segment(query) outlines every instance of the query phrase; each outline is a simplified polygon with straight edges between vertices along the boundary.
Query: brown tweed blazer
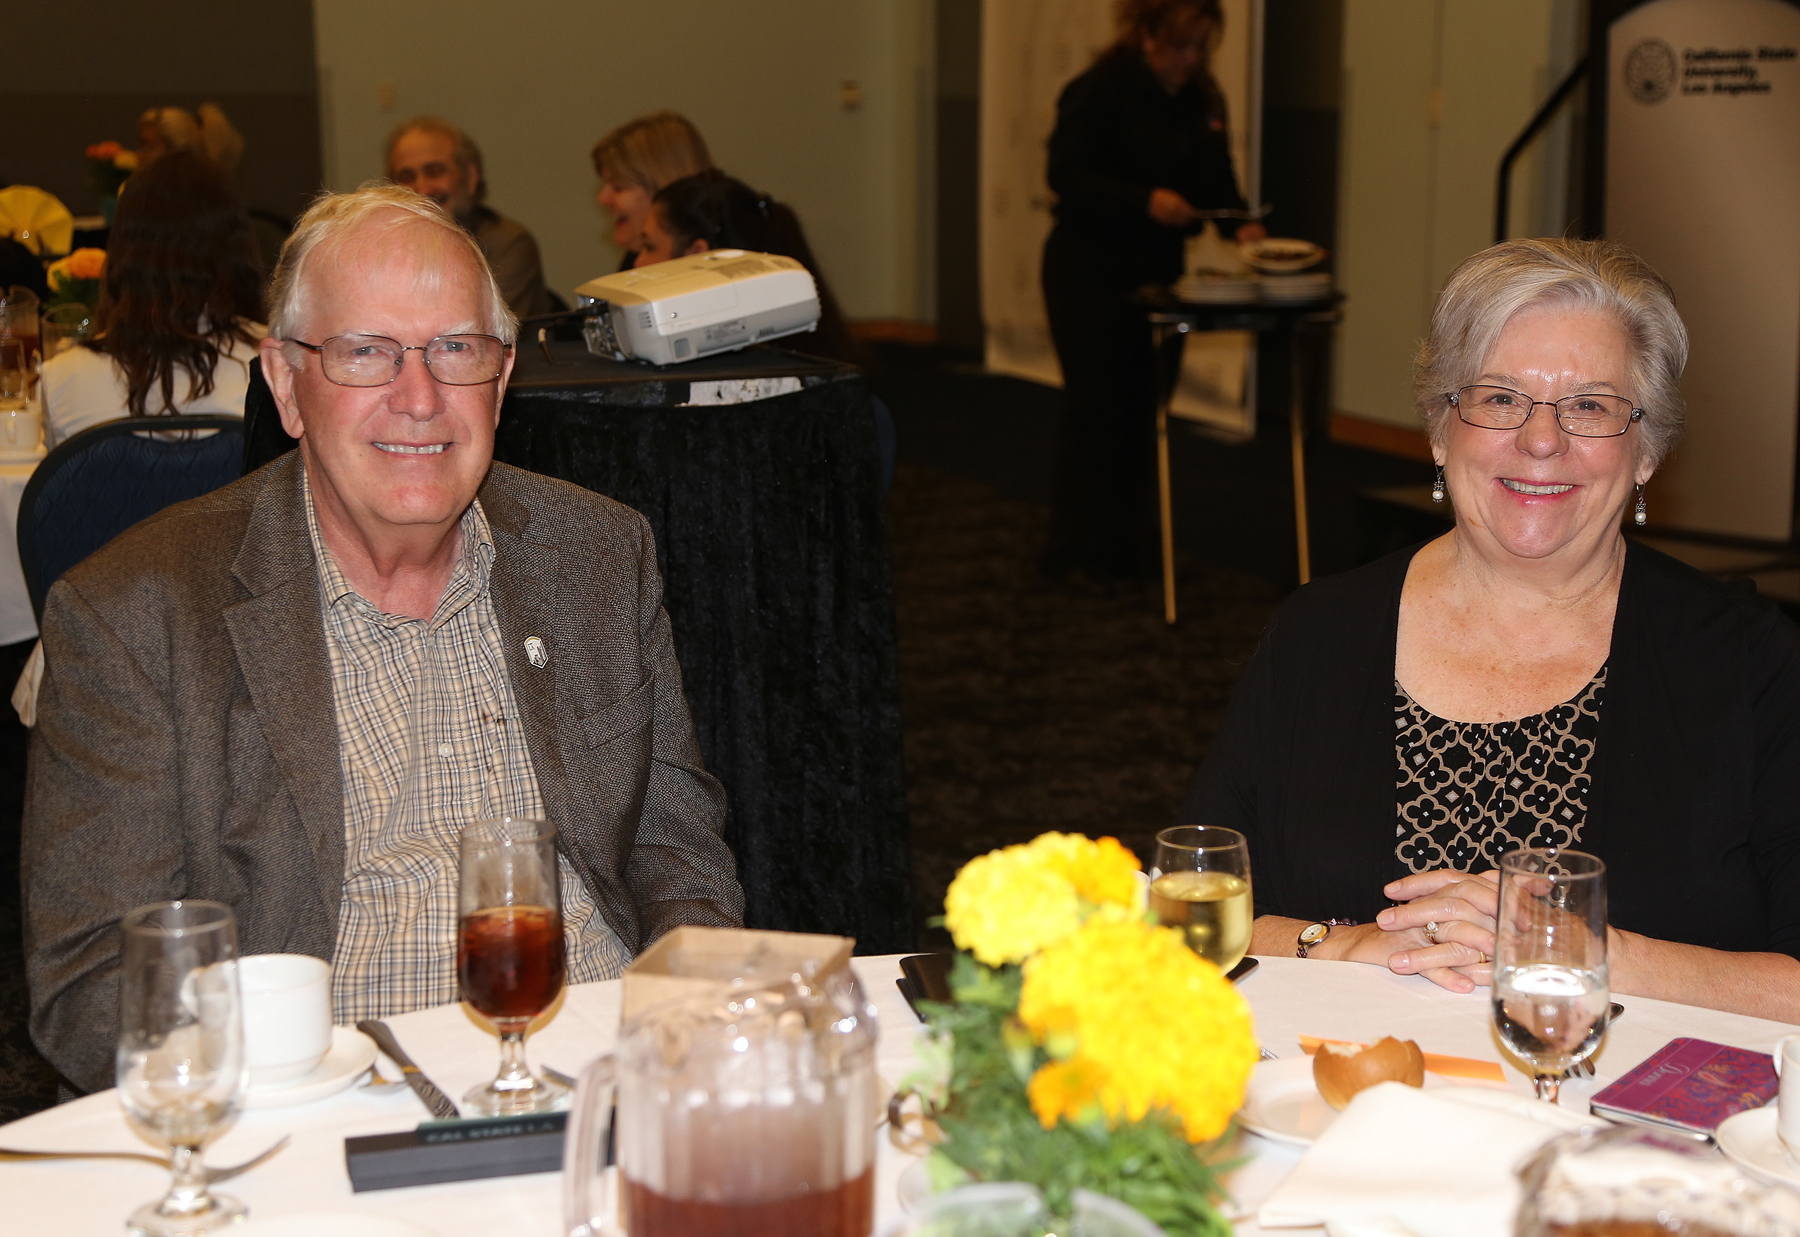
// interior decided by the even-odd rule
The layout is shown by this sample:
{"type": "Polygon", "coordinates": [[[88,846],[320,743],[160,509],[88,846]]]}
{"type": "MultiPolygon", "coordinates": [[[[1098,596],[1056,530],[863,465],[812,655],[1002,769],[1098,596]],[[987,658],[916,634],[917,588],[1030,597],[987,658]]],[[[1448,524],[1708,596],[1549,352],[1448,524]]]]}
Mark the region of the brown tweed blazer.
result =
{"type": "MultiPolygon", "coordinates": [[[[174,506],[127,531],[51,587],[42,624],[46,665],[28,771],[22,859],[31,1032],[41,1052],[81,1090],[111,1086],[118,1017],[119,919],[136,905],[177,898],[217,899],[235,909],[241,953],[298,952],[329,959],[334,949],[345,860],[343,804],[334,707],[315,566],[303,510],[298,450],[214,494],[174,506]]],[[[637,950],[678,924],[740,924],[743,904],[732,857],[720,838],[726,795],[702,766],[673,650],[649,525],[637,512],[582,488],[495,463],[479,493],[497,547],[491,585],[510,675],[547,814],[559,829],[559,842],[627,949],[637,950]],[[545,641],[548,664],[534,669],[522,644],[532,634],[545,641]]]]}

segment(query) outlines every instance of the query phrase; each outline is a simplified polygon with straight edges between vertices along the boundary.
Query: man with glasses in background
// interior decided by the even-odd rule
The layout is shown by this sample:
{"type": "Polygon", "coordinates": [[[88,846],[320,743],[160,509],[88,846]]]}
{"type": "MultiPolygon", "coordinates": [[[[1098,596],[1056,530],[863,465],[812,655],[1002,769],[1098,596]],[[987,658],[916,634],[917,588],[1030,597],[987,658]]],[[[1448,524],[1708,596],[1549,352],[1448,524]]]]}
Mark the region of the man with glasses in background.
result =
{"type": "Polygon", "coordinates": [[[457,838],[466,823],[493,816],[548,819],[558,830],[569,981],[613,977],[636,951],[677,924],[738,924],[743,900],[721,831],[725,793],[702,767],[670,638],[650,529],[640,514],[584,489],[491,462],[517,325],[473,239],[429,199],[387,184],[317,201],[287,243],[272,281],[263,366],[296,451],[214,494],[169,508],[122,535],[52,586],[43,618],[45,665],[26,796],[23,859],[32,1034],[42,1053],[80,1090],[110,1086],[117,1025],[118,920],[136,905],[171,899],[213,898],[235,909],[241,953],[305,953],[331,960],[336,1023],[455,1000],[457,838]]]}
{"type": "Polygon", "coordinates": [[[522,318],[550,313],[552,308],[544,281],[538,244],[527,227],[485,205],[487,188],[480,149],[457,125],[436,116],[420,116],[406,122],[390,135],[385,159],[388,178],[438,202],[477,240],[511,309],[522,318]]]}

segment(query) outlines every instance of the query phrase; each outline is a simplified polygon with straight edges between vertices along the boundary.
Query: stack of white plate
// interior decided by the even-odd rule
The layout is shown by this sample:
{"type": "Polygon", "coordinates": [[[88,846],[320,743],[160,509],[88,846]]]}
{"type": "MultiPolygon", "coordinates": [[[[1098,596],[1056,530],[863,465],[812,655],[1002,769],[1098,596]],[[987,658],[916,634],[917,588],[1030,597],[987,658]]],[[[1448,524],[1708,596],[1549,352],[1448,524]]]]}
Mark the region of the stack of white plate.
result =
{"type": "Polygon", "coordinates": [[[1258,284],[1256,280],[1228,276],[1188,275],[1173,286],[1175,296],[1185,302],[1201,304],[1242,304],[1256,301],[1258,294],[1258,284]]]}
{"type": "Polygon", "coordinates": [[[1325,298],[1332,290],[1330,273],[1316,273],[1264,275],[1260,281],[1263,299],[1273,301],[1305,301],[1325,298]]]}

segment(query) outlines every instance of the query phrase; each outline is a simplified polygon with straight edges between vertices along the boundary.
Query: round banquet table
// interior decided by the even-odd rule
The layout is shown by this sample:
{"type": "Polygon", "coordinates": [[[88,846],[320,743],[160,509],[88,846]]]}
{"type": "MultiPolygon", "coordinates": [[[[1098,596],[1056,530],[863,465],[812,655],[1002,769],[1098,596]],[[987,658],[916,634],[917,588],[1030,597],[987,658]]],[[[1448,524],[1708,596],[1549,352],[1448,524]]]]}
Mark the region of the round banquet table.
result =
{"type": "MultiPolygon", "coordinates": [[[[225,1188],[250,1206],[252,1218],[349,1211],[399,1217],[446,1237],[505,1233],[561,1234],[560,1176],[552,1173],[352,1194],[344,1165],[343,1137],[408,1130],[428,1115],[409,1090],[379,1094],[355,1089],[302,1107],[243,1112],[207,1152],[212,1163],[237,1163],[291,1132],[293,1145],[225,1188]]],[[[1388,1033],[1416,1039],[1427,1052],[1503,1060],[1490,1028],[1487,991],[1451,995],[1419,977],[1401,977],[1368,965],[1270,957],[1241,984],[1256,1013],[1259,1042],[1282,1058],[1299,1055],[1298,1034],[1368,1041],[1388,1033]]],[[[6,1231],[117,1235],[131,1209],[162,1192],[167,1174],[150,1164],[99,1161],[20,1161],[0,1163],[6,1231]]],[[[1792,1026],[1641,998],[1623,997],[1626,1014],[1609,1029],[1594,1081],[1563,1085],[1563,1103],[1584,1111],[1591,1093],[1680,1034],[1767,1052],[1792,1026]]],[[[454,1098],[494,1072],[497,1041],[476,1026],[457,1004],[391,1018],[388,1025],[426,1073],[454,1098]]],[[[0,1127],[0,1145],[21,1149],[146,1149],[127,1125],[115,1093],[109,1090],[0,1127]]],[[[621,985],[612,981],[571,988],[559,1013],[531,1039],[530,1058],[571,1073],[614,1043],[621,985]]],[[[879,1070],[889,1084],[904,1077],[913,1066],[912,1042],[920,1025],[896,989],[899,956],[857,958],[854,964],[880,1018],[879,1070]]],[[[1228,1177],[1240,1234],[1261,1234],[1253,1214],[1300,1156],[1247,1132],[1238,1150],[1246,1162],[1228,1177]]],[[[896,1181],[912,1160],[883,1136],[877,1170],[877,1231],[900,1214],[896,1181]]],[[[1529,1094],[1529,1082],[1508,1066],[1511,1088],[1529,1094]]],[[[1282,1229],[1283,1233],[1321,1233],[1323,1229],[1282,1229]]]]}

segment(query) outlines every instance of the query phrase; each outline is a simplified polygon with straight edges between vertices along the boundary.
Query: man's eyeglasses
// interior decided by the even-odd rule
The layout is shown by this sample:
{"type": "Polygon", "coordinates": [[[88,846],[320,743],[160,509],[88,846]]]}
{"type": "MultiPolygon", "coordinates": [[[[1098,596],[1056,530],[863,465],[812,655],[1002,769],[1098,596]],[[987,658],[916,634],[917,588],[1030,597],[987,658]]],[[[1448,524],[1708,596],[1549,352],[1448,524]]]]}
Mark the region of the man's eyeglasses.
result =
{"type": "Polygon", "coordinates": [[[441,384],[462,386],[479,385],[499,379],[505,357],[511,346],[495,337],[483,334],[460,334],[435,337],[427,345],[407,347],[388,337],[365,334],[348,334],[328,338],[318,345],[292,338],[291,342],[319,355],[324,376],[334,384],[352,387],[373,387],[390,384],[399,376],[406,352],[420,350],[429,373],[441,384]]]}
{"type": "Polygon", "coordinates": [[[1645,414],[1631,400],[1613,395],[1594,393],[1567,396],[1555,401],[1534,401],[1525,393],[1499,386],[1472,385],[1461,388],[1447,397],[1462,421],[1476,427],[1500,430],[1516,429],[1524,425],[1540,403],[1551,407],[1557,422],[1565,433],[1582,437],[1608,437],[1621,435],[1645,414]]]}

